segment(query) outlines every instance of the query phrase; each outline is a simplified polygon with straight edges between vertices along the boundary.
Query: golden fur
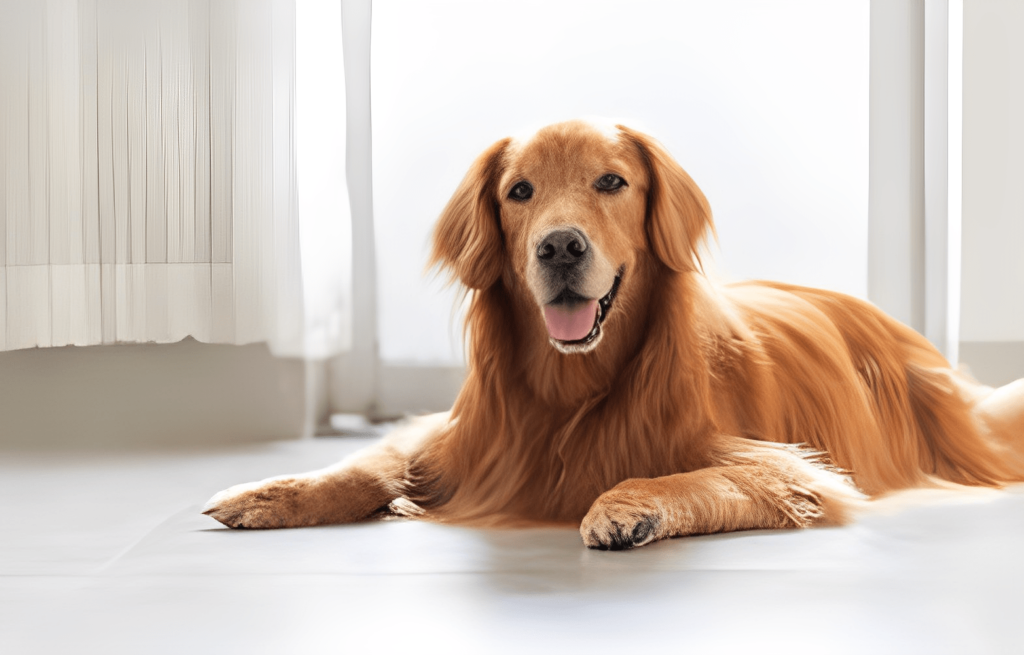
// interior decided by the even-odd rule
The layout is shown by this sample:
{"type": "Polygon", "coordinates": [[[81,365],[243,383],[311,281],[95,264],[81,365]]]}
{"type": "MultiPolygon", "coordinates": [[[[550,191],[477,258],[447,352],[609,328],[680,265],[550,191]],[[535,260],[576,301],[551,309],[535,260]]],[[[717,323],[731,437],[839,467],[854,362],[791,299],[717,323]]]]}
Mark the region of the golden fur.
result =
{"type": "Polygon", "coordinates": [[[438,520],[478,524],[561,523],[579,524],[585,544],[599,548],[628,548],[665,537],[743,529],[842,523],[864,496],[943,481],[991,486],[1024,479],[1024,379],[994,392],[953,371],[927,340],[866,302],[833,292],[762,281],[715,287],[702,274],[697,251],[712,227],[709,203],[693,181],[654,139],[621,125],[610,132],[576,120],[547,127],[528,140],[500,140],[478,158],[438,220],[431,259],[472,291],[468,318],[468,377],[451,413],[418,419],[377,445],[326,470],[235,487],[213,497],[205,512],[231,527],[273,527],[356,521],[384,508],[438,520]],[[617,270],[622,278],[596,340],[575,346],[550,338],[543,314],[547,284],[535,254],[546,235],[567,226],[585,235],[594,261],[578,285],[588,299],[606,292],[617,270]],[[623,187],[602,192],[595,181],[610,173],[621,176],[623,187]],[[510,196],[523,180],[531,183],[533,196],[523,202],[510,196]]]}

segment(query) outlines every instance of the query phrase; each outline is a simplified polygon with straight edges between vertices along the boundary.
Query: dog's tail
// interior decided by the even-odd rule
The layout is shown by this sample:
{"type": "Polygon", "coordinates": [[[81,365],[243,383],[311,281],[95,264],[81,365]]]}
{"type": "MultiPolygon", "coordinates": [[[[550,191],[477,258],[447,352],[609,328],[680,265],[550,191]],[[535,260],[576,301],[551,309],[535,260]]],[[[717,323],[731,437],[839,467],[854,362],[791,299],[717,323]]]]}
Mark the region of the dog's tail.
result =
{"type": "Polygon", "coordinates": [[[994,486],[1009,482],[1024,481],[1024,379],[995,390],[981,387],[968,395],[960,382],[959,374],[949,370],[928,368],[910,364],[907,368],[910,401],[925,448],[920,450],[923,470],[944,479],[960,484],[994,486]]]}

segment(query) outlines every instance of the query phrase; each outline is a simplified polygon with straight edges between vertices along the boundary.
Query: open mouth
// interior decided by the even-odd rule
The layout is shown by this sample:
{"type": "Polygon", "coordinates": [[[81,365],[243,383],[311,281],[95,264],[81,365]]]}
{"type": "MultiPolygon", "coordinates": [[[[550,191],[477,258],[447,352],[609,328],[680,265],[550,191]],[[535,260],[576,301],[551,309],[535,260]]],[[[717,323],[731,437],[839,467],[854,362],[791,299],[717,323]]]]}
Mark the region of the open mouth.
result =
{"type": "Polygon", "coordinates": [[[601,327],[611,309],[624,272],[624,266],[621,266],[608,293],[599,299],[587,299],[567,289],[543,308],[551,343],[564,352],[585,352],[595,345],[601,336],[601,327]]]}

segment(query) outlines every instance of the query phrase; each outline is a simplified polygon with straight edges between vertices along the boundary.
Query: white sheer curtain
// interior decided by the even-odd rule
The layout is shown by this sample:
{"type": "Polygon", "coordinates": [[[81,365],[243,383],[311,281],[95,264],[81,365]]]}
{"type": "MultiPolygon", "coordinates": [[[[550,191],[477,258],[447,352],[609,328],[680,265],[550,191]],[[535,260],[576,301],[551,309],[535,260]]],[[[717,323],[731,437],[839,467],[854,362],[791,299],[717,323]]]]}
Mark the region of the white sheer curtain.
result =
{"type": "MultiPolygon", "coordinates": [[[[333,182],[298,180],[296,82],[296,4],[286,0],[51,0],[35,2],[0,0],[0,325],[0,349],[127,342],[173,342],[190,335],[203,342],[240,343],[267,341],[278,355],[332,354],[346,346],[345,283],[348,212],[342,169],[333,182]],[[299,207],[311,216],[305,242],[331,233],[340,239],[337,261],[315,295],[303,297],[299,207]],[[326,184],[336,189],[326,202],[315,191],[326,184]],[[300,203],[299,188],[308,187],[311,201],[300,203]]],[[[344,135],[334,134],[305,150],[344,153],[344,135]]],[[[330,3],[309,3],[305,21],[331,16],[330,3]]],[[[340,54],[340,16],[334,7],[336,46],[340,54]]],[[[321,83],[329,89],[344,85],[339,75],[321,83]]],[[[341,91],[340,122],[344,126],[344,95],[341,91]]]]}

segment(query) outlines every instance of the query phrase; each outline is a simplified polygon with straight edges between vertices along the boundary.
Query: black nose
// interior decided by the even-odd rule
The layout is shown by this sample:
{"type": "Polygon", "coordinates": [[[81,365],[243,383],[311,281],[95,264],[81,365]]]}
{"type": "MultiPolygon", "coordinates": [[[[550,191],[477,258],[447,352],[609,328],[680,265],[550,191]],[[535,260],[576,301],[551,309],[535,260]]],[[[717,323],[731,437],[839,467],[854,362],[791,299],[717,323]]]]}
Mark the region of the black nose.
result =
{"type": "Polygon", "coordinates": [[[546,235],[537,248],[537,256],[544,264],[575,264],[587,253],[589,246],[587,239],[582,232],[574,228],[562,228],[554,230],[546,235]]]}

